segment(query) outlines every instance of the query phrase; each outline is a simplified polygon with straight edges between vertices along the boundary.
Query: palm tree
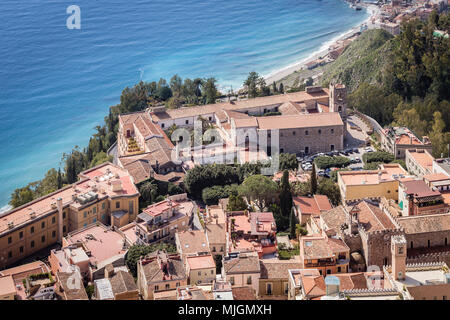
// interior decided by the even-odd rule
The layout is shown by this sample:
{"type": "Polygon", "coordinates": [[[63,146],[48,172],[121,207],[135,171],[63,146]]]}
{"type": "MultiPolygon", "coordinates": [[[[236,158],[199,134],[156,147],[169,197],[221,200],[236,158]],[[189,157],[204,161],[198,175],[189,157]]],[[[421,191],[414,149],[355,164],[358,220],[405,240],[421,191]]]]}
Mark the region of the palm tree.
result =
{"type": "Polygon", "coordinates": [[[141,192],[142,197],[146,202],[150,204],[153,203],[158,193],[158,187],[154,180],[149,180],[142,185],[140,189],[140,194],[141,192]]]}

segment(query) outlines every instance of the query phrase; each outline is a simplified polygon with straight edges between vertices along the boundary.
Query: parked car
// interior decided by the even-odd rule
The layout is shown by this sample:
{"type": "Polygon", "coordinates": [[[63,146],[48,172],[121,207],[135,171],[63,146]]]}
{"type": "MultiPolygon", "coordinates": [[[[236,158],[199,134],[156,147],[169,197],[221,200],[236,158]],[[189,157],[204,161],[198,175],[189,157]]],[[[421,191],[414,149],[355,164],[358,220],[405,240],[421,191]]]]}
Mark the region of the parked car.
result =
{"type": "Polygon", "coordinates": [[[358,148],[354,148],[353,151],[355,153],[359,153],[359,152],[358,148]]]}

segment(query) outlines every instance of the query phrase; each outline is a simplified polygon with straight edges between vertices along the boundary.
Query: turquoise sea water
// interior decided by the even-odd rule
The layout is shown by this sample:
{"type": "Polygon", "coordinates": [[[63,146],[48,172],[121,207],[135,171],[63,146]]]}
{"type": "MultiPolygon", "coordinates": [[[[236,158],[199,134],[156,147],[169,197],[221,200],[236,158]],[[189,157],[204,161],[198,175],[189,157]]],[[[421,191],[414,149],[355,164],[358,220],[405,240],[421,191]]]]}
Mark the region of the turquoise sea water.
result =
{"type": "Polygon", "coordinates": [[[308,56],[330,41],[364,20],[369,15],[364,11],[356,11],[340,0],[275,0],[271,1],[199,0],[106,1],[102,0],[1,0],[0,6],[0,121],[4,130],[0,136],[0,207],[7,204],[11,192],[16,188],[43,177],[46,171],[52,167],[58,167],[63,152],[69,152],[74,145],[84,147],[95,126],[102,122],[109,106],[118,103],[121,91],[126,86],[131,86],[140,80],[151,81],[164,77],[168,80],[176,72],[182,77],[216,77],[223,88],[239,87],[248,73],[253,70],[265,75],[294,63],[308,56]],[[81,30],[67,30],[66,25],[66,7],[77,4],[81,10],[81,30]]]}

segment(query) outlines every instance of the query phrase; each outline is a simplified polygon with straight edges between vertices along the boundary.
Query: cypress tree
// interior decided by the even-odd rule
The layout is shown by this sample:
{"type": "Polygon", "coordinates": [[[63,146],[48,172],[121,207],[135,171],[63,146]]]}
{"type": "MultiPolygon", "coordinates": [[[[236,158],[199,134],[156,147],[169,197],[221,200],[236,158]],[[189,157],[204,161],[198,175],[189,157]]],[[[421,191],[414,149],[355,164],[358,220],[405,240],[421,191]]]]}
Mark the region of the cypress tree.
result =
{"type": "Polygon", "coordinates": [[[58,190],[62,188],[62,177],[60,168],[58,169],[57,182],[57,188],[58,190]]]}
{"type": "Polygon", "coordinates": [[[289,171],[284,169],[283,174],[281,181],[281,191],[279,196],[280,202],[280,209],[282,216],[286,217],[287,218],[288,217],[292,207],[292,197],[291,190],[289,182],[289,171]]]}
{"type": "Polygon", "coordinates": [[[297,220],[295,215],[294,208],[291,208],[290,219],[290,238],[293,239],[296,237],[296,230],[297,220]]]}
{"type": "Polygon", "coordinates": [[[313,195],[316,194],[318,185],[317,184],[317,180],[315,164],[313,164],[312,169],[310,181],[310,186],[311,192],[313,195]]]}
{"type": "Polygon", "coordinates": [[[284,87],[283,83],[280,83],[279,88],[279,90],[278,91],[283,94],[284,92],[284,87]]]}

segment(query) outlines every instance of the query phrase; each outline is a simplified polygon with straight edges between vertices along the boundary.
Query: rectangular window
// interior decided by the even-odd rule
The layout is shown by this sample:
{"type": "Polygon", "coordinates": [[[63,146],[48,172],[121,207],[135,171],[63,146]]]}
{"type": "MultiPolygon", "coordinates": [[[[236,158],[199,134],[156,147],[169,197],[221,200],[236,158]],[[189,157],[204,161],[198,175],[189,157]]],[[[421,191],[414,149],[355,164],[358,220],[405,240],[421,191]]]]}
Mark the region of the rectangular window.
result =
{"type": "Polygon", "coordinates": [[[45,240],[45,236],[42,236],[41,238],[41,242],[43,242],[44,244],[45,240]]]}
{"type": "Polygon", "coordinates": [[[42,222],[41,224],[41,228],[44,229],[45,227],[45,222],[42,222]]]}
{"type": "Polygon", "coordinates": [[[272,295],[272,285],[271,283],[267,283],[267,290],[266,288],[267,295],[272,295]]]}
{"type": "Polygon", "coordinates": [[[247,278],[247,284],[252,284],[252,278],[253,277],[249,276],[247,278]]]}
{"type": "Polygon", "coordinates": [[[32,249],[33,247],[34,249],[35,244],[34,240],[32,240],[30,245],[32,249]]]}
{"type": "Polygon", "coordinates": [[[230,281],[231,285],[234,285],[235,284],[234,277],[230,277],[230,281]]]}
{"type": "Polygon", "coordinates": [[[116,203],[116,209],[119,209],[120,207],[120,203],[118,200],[116,203]]]}
{"type": "Polygon", "coordinates": [[[94,215],[97,211],[95,206],[93,209],[93,210],[94,215]]]}
{"type": "Polygon", "coordinates": [[[24,249],[23,245],[22,247],[21,245],[19,250],[21,254],[22,252],[23,254],[24,249]]]}
{"type": "Polygon", "coordinates": [[[12,236],[8,237],[8,244],[11,244],[12,242],[12,237],[10,237],[12,236]]]}
{"type": "Polygon", "coordinates": [[[66,226],[63,226],[63,233],[67,232],[66,231],[66,226]]]}
{"type": "Polygon", "coordinates": [[[66,217],[66,212],[64,210],[63,215],[63,219],[67,218],[66,217]]]}
{"type": "Polygon", "coordinates": [[[9,259],[12,258],[12,251],[9,251],[8,253],[8,257],[9,259]]]}
{"type": "Polygon", "coordinates": [[[334,129],[331,129],[331,134],[334,134],[334,129]]]}
{"type": "Polygon", "coordinates": [[[154,291],[158,291],[159,290],[159,286],[157,284],[156,286],[155,284],[154,291]]]}
{"type": "Polygon", "coordinates": [[[189,124],[189,120],[185,120],[185,124],[189,124]]]}
{"type": "Polygon", "coordinates": [[[30,228],[30,233],[33,234],[34,232],[34,226],[30,228]]]}
{"type": "Polygon", "coordinates": [[[52,231],[52,237],[55,238],[56,236],[56,231],[52,231]]]}
{"type": "Polygon", "coordinates": [[[53,225],[56,221],[56,218],[54,217],[52,217],[52,223],[53,225]]]}
{"type": "Polygon", "coordinates": [[[166,284],[165,287],[166,290],[169,290],[170,288],[170,284],[166,284]]]}
{"type": "Polygon", "coordinates": [[[83,215],[85,219],[87,216],[87,211],[84,211],[83,215]]]}
{"type": "Polygon", "coordinates": [[[22,230],[19,234],[19,238],[22,239],[23,237],[23,232],[22,230]]]}
{"type": "Polygon", "coordinates": [[[102,205],[102,210],[106,209],[105,208],[105,202],[103,202],[102,205]]]}
{"type": "Polygon", "coordinates": [[[134,213],[134,201],[129,201],[129,213],[132,214],[134,213]]]}

